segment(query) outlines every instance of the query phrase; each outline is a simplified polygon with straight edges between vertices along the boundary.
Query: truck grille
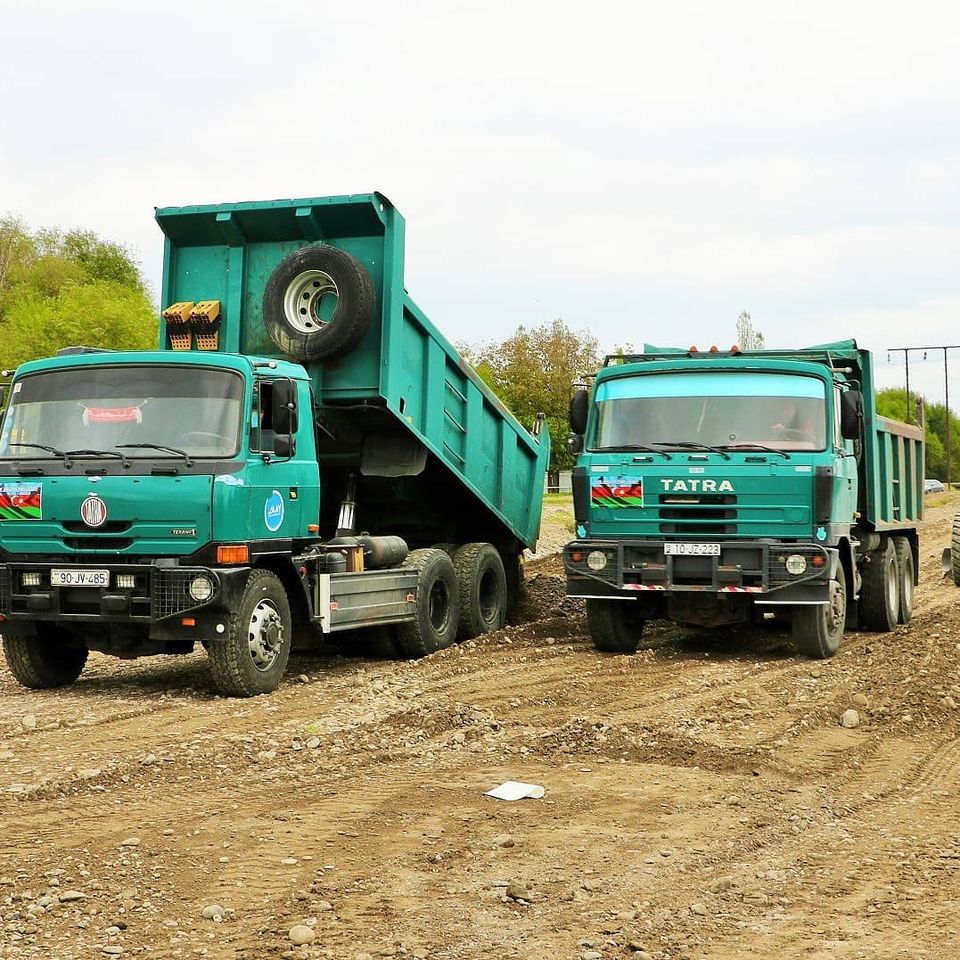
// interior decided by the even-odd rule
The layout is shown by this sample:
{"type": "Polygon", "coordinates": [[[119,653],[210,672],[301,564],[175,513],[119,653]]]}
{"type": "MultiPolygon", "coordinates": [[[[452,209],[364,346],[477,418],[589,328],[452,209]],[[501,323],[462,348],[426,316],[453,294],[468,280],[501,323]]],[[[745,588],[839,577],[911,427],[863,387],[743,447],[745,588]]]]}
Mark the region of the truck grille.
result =
{"type": "MultiPolygon", "coordinates": [[[[189,584],[199,573],[203,572],[210,576],[209,571],[202,571],[195,568],[187,569],[173,567],[155,570],[152,599],[154,619],[160,619],[180,614],[203,605],[194,600],[190,595],[188,590],[189,584]]],[[[216,578],[214,574],[215,591],[216,593],[216,578]]]]}
{"type": "Polygon", "coordinates": [[[133,545],[133,538],[127,538],[87,536],[82,538],[74,537],[65,537],[63,543],[72,550],[95,550],[118,551],[126,549],[133,545]]]}
{"type": "Polygon", "coordinates": [[[662,534],[707,536],[716,535],[731,535],[737,532],[737,499],[734,494],[661,494],[658,498],[660,524],[659,529],[662,534]]]}

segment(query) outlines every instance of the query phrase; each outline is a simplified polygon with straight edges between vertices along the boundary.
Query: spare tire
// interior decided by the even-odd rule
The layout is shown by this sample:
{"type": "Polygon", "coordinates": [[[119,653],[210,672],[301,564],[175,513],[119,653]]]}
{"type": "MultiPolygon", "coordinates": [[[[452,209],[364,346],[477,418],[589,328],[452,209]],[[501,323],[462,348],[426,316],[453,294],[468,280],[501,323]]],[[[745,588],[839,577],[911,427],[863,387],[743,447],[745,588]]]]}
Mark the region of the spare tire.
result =
{"type": "Polygon", "coordinates": [[[358,345],[370,327],[375,310],[375,292],[370,275],[358,259],[338,248],[323,243],[301,247],[283,259],[270,275],[263,296],[263,317],[265,328],[276,345],[291,359],[303,362],[337,358],[346,354],[358,345]]]}

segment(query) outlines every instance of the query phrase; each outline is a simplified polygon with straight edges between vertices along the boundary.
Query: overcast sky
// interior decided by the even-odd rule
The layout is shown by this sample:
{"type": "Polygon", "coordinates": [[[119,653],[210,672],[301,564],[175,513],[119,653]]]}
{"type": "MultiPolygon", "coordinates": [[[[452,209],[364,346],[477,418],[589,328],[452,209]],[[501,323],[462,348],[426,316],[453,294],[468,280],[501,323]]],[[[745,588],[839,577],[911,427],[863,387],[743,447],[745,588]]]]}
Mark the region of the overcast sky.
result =
{"type": "MultiPolygon", "coordinates": [[[[407,286],[414,297],[452,340],[504,339],[518,327],[561,317],[575,328],[592,330],[605,348],[622,342],[730,346],[739,312],[747,308],[772,347],[853,337],[879,351],[884,382],[902,383],[902,360],[886,365],[890,345],[960,343],[960,55],[960,5],[943,2],[595,2],[297,2],[60,2],[32,4],[2,0],[0,211],[20,215],[30,226],[86,227],[131,247],[157,291],[163,241],[152,219],[153,206],[383,191],[407,218],[407,286]]],[[[916,360],[910,379],[942,398],[942,365],[916,360]]]]}

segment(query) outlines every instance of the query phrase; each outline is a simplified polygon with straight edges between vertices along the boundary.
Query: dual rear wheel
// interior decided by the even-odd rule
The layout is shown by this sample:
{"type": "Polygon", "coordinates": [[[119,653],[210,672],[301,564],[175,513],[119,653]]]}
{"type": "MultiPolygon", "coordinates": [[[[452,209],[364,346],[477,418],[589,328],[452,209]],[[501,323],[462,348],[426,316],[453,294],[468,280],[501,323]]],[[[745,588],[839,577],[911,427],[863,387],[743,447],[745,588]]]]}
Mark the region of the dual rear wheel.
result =
{"type": "Polygon", "coordinates": [[[374,628],[373,648],[378,655],[386,657],[419,658],[462,641],[502,628],[505,622],[509,597],[505,567],[500,554],[492,544],[479,542],[460,545],[449,543],[411,551],[403,565],[419,570],[419,581],[414,618],[395,627],[374,628]]]}

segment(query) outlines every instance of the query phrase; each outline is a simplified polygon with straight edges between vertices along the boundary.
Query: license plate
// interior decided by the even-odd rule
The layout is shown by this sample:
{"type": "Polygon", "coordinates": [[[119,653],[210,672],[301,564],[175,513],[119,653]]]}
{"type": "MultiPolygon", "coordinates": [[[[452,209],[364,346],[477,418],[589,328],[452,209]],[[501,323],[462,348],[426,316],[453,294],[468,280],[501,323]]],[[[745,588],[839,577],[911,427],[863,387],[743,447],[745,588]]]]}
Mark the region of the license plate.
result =
{"type": "Polygon", "coordinates": [[[82,587],[105,587],[109,585],[109,571],[96,569],[51,569],[51,586],[82,587]]]}
{"type": "Polygon", "coordinates": [[[720,556],[720,543],[665,543],[665,556],[720,556]]]}

